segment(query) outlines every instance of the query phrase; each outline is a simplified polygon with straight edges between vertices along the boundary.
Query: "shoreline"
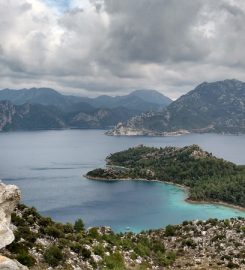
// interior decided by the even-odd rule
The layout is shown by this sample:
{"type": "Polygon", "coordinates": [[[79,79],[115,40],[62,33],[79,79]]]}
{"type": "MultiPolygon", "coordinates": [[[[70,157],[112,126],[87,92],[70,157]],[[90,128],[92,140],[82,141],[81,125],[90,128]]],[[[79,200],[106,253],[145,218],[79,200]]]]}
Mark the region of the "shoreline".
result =
{"type": "Polygon", "coordinates": [[[167,181],[162,181],[155,179],[154,180],[142,179],[123,178],[113,179],[108,179],[97,177],[93,177],[86,175],[82,175],[86,178],[90,180],[109,181],[135,181],[156,182],[163,183],[176,186],[186,191],[187,193],[187,195],[184,201],[191,204],[209,204],[223,206],[235,209],[241,211],[245,212],[245,207],[224,202],[220,201],[207,201],[199,200],[201,201],[195,200],[193,200],[188,197],[189,190],[190,188],[186,186],[167,181]]]}
{"type": "Polygon", "coordinates": [[[86,175],[82,175],[86,178],[90,180],[108,181],[140,181],[145,182],[156,182],[163,183],[176,186],[187,191],[189,190],[189,187],[180,184],[176,184],[172,182],[167,181],[163,181],[155,179],[151,180],[142,178],[132,179],[134,178],[123,178],[113,179],[109,179],[98,177],[93,177],[86,175]]]}
{"type": "Polygon", "coordinates": [[[181,133],[182,132],[175,132],[151,133],[153,132],[146,133],[142,134],[144,133],[126,134],[127,133],[121,134],[117,134],[109,132],[111,131],[110,129],[106,131],[105,132],[104,134],[108,136],[121,137],[175,137],[189,135],[195,135],[212,134],[216,135],[233,136],[244,136],[245,134],[245,133],[241,132],[234,133],[226,132],[215,132],[209,131],[211,132],[201,131],[194,131],[194,130],[181,133]]]}
{"type": "Polygon", "coordinates": [[[185,201],[191,204],[211,204],[221,206],[223,206],[235,209],[240,211],[245,212],[245,207],[244,207],[237,205],[232,204],[220,201],[204,201],[202,200],[198,201],[197,199],[197,201],[187,198],[186,197],[185,201]]]}

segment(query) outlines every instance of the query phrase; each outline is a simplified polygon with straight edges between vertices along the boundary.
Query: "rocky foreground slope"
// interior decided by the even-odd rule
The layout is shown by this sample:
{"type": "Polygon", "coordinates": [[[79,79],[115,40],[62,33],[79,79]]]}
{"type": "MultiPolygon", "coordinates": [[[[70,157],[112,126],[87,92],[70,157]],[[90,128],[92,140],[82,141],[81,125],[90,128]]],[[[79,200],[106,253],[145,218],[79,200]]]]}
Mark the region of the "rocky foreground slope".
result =
{"type": "MultiPolygon", "coordinates": [[[[245,269],[245,218],[223,220],[211,219],[207,221],[185,221],[180,225],[169,225],[164,229],[147,231],[136,234],[130,232],[116,235],[110,228],[106,227],[85,229],[81,219],[72,224],[61,224],[53,221],[49,218],[41,216],[34,208],[30,208],[19,204],[12,214],[13,228],[15,239],[11,244],[0,250],[0,270],[25,270],[29,268],[34,270],[57,269],[77,270],[96,269],[134,270],[159,269],[229,269],[245,269]]],[[[1,243],[7,239],[6,244],[12,241],[12,234],[9,230],[9,214],[19,199],[19,191],[16,187],[1,185],[0,199],[1,223],[0,237],[1,243]]]]}
{"type": "Polygon", "coordinates": [[[203,83],[199,85],[193,90],[189,92],[170,104],[168,107],[161,112],[149,113],[145,113],[139,116],[135,116],[124,123],[120,123],[113,129],[106,133],[109,135],[142,135],[157,136],[176,135],[190,133],[202,133],[206,132],[225,133],[231,133],[235,134],[240,133],[245,133],[245,83],[237,80],[227,80],[211,83],[203,83]]]}
{"type": "Polygon", "coordinates": [[[169,225],[164,229],[147,231],[139,234],[128,233],[120,234],[115,234],[108,228],[93,228],[85,230],[78,221],[73,227],[71,224],[63,224],[56,223],[49,219],[42,217],[33,209],[20,206],[13,216],[13,221],[16,227],[15,234],[17,239],[2,252],[7,256],[18,260],[32,269],[75,269],[79,270],[92,269],[138,270],[149,269],[232,269],[245,269],[245,252],[244,248],[245,242],[245,218],[219,221],[215,219],[204,221],[187,221],[180,225],[169,225]]]}

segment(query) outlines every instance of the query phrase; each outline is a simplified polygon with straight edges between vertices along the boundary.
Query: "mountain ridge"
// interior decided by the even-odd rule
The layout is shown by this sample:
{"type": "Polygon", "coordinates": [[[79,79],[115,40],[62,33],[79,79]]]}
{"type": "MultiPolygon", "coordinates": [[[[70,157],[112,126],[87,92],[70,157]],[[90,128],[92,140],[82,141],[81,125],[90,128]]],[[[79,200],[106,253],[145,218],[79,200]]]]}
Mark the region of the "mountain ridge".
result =
{"type": "Polygon", "coordinates": [[[26,88],[17,90],[11,89],[6,89],[0,90],[0,100],[7,100],[11,101],[14,105],[22,105],[26,103],[35,103],[43,105],[52,105],[64,110],[68,107],[78,103],[86,103],[95,108],[109,108],[124,107],[130,109],[135,109],[135,103],[141,108],[140,111],[147,111],[151,109],[156,110],[161,109],[169,104],[172,100],[155,90],[136,90],[126,95],[112,97],[114,96],[103,95],[93,98],[78,96],[68,95],[64,95],[51,88],[33,88],[27,89],[26,88]],[[152,101],[157,101],[155,103],[152,101]]]}
{"type": "MultiPolygon", "coordinates": [[[[21,130],[52,129],[75,128],[111,128],[119,122],[128,120],[128,119],[145,111],[157,111],[163,109],[165,105],[162,102],[162,105],[146,101],[134,94],[133,96],[129,95],[113,97],[107,96],[100,96],[96,98],[87,98],[72,96],[65,96],[50,88],[30,88],[32,89],[13,90],[5,89],[0,91],[0,131],[21,130]]],[[[160,95],[164,101],[165,97],[160,93],[150,91],[151,96],[160,95]]],[[[147,97],[149,92],[144,92],[147,97]]],[[[166,98],[169,103],[170,99],[166,98]]]]}

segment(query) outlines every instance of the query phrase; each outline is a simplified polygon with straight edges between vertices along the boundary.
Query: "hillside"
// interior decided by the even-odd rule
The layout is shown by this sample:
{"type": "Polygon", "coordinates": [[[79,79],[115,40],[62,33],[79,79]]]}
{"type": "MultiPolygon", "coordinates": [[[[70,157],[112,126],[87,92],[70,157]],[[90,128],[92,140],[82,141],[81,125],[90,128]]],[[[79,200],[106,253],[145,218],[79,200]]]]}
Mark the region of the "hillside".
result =
{"type": "Polygon", "coordinates": [[[8,101],[0,101],[0,131],[29,130],[52,129],[75,128],[107,128],[115,125],[119,121],[124,121],[136,114],[136,111],[130,111],[124,108],[106,109],[96,109],[89,106],[84,106],[84,104],[79,103],[73,106],[72,110],[66,113],[62,110],[54,106],[46,106],[38,104],[34,104],[14,105],[8,101]]]}
{"type": "Polygon", "coordinates": [[[66,96],[59,93],[52,89],[46,88],[31,88],[33,89],[11,90],[7,89],[0,91],[0,131],[19,130],[53,129],[68,128],[110,128],[114,126],[119,122],[124,122],[133,117],[145,111],[157,111],[163,109],[171,100],[154,90],[141,90],[128,95],[115,97],[105,96],[100,96],[96,98],[88,98],[72,96],[66,96]]]}
{"type": "Polygon", "coordinates": [[[61,111],[59,111],[56,107],[50,106],[43,106],[38,104],[34,104],[14,105],[8,101],[0,101],[0,131],[19,130],[27,130],[50,129],[56,129],[65,128],[66,124],[63,119],[63,115],[61,111]]]}
{"type": "Polygon", "coordinates": [[[235,80],[227,80],[211,83],[202,83],[193,90],[173,102],[161,112],[144,114],[134,117],[123,124],[121,123],[108,133],[110,135],[158,135],[181,134],[190,132],[195,133],[211,132],[220,133],[245,133],[245,83],[235,80]]]}
{"type": "Polygon", "coordinates": [[[96,169],[87,173],[88,178],[95,179],[143,179],[164,181],[171,182],[175,184],[179,184],[189,188],[189,200],[200,201],[222,202],[232,204],[243,207],[245,207],[245,166],[239,166],[225,160],[217,158],[210,153],[202,150],[199,146],[194,145],[181,148],[173,147],[159,148],[146,147],[141,145],[130,149],[113,154],[106,158],[108,167],[104,169],[96,169]]]}

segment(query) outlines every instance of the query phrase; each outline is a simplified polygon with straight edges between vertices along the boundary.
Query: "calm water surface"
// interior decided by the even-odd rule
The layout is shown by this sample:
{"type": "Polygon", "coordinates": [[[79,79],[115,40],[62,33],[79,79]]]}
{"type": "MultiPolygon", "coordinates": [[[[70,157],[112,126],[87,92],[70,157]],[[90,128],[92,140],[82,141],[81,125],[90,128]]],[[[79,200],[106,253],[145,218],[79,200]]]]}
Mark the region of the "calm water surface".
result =
{"type": "Polygon", "coordinates": [[[207,134],[201,135],[188,135],[176,137],[113,137],[105,136],[103,130],[66,130],[59,131],[17,132],[0,134],[0,179],[9,184],[16,184],[21,188],[23,196],[22,201],[29,206],[35,206],[42,214],[50,216],[56,220],[64,222],[71,222],[82,217],[87,226],[107,225],[118,231],[122,231],[129,227],[134,231],[152,228],[158,228],[170,224],[177,224],[184,220],[205,219],[213,217],[222,218],[237,216],[245,216],[245,212],[225,207],[212,205],[193,205],[185,202],[186,193],[181,189],[171,185],[154,182],[118,181],[112,182],[87,180],[83,176],[87,171],[105,164],[104,159],[109,154],[135,145],[142,144],[158,147],[171,146],[183,146],[193,144],[197,144],[216,155],[239,164],[245,164],[245,136],[234,136],[207,134]]]}

